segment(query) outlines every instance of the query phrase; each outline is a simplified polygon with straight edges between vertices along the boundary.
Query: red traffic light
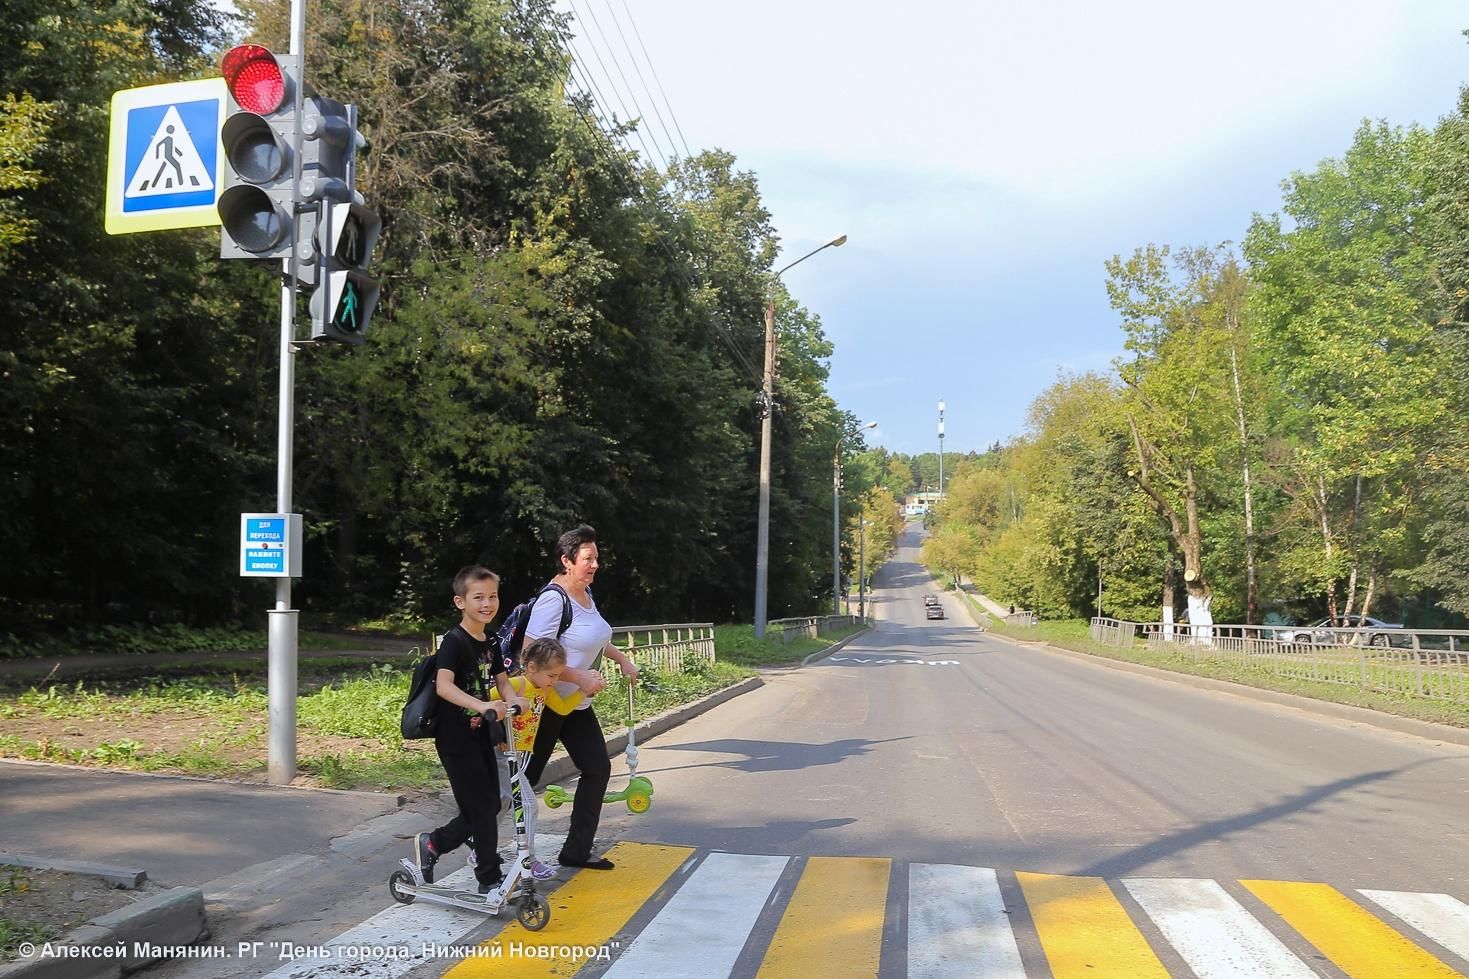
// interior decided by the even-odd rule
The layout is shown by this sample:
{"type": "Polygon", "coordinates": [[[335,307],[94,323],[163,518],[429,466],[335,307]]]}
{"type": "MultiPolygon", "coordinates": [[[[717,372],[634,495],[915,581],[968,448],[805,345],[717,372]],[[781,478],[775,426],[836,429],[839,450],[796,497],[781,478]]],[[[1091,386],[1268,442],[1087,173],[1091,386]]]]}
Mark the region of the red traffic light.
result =
{"type": "Polygon", "coordinates": [[[227,51],[221,61],[221,70],[230,95],[241,108],[249,112],[266,115],[276,111],[284,101],[286,90],[284,74],[274,54],[262,45],[244,44],[227,51]]]}

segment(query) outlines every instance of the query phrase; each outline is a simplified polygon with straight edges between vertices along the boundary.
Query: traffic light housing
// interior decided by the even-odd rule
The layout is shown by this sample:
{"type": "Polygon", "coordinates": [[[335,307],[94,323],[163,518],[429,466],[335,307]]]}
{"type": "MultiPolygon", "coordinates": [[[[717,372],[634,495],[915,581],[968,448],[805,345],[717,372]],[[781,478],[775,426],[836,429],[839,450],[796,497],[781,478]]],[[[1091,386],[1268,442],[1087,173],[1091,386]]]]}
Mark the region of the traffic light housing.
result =
{"type": "Polygon", "coordinates": [[[381,221],[355,190],[356,153],[366,144],[356,128],[356,107],[325,98],[313,98],[303,116],[303,154],[302,197],[317,206],[317,270],[311,303],[312,339],[362,344],[379,293],[378,282],[366,273],[381,229],[381,221]]]}
{"type": "Polygon", "coordinates": [[[312,338],[352,343],[364,343],[368,323],[377,303],[380,288],[378,282],[366,272],[381,229],[381,221],[375,212],[358,202],[323,202],[318,225],[318,246],[320,257],[317,286],[311,298],[312,338]]]}
{"type": "Polygon", "coordinates": [[[230,49],[220,61],[228,95],[227,114],[220,133],[225,156],[224,179],[216,206],[222,222],[221,258],[274,259],[289,257],[293,239],[310,243],[314,230],[314,216],[295,213],[293,144],[296,125],[295,103],[297,90],[303,85],[299,56],[277,55],[261,45],[247,44],[230,49]]]}

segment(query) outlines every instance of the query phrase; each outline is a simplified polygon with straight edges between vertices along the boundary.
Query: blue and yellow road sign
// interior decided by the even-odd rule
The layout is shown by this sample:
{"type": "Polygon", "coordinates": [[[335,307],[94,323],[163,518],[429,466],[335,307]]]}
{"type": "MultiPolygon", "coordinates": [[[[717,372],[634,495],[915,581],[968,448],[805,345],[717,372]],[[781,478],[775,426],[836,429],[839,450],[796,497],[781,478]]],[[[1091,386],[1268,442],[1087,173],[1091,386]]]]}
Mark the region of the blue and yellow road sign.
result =
{"type": "Polygon", "coordinates": [[[226,87],[220,78],[143,87],[115,92],[112,101],[106,197],[105,229],[110,235],[220,224],[215,205],[221,180],[223,154],[220,143],[220,131],[225,113],[226,87]]]}

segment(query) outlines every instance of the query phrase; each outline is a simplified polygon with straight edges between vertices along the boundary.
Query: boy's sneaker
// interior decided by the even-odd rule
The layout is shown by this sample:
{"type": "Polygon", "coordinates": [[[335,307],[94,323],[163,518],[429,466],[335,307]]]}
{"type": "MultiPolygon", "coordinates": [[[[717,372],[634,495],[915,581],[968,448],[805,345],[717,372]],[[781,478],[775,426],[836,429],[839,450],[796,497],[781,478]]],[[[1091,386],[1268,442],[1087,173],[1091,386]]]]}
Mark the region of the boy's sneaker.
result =
{"type": "Polygon", "coordinates": [[[543,881],[551,879],[555,877],[557,872],[555,868],[537,859],[530,860],[530,870],[532,878],[537,881],[543,881]]]}
{"type": "Polygon", "coordinates": [[[479,881],[477,888],[477,894],[486,895],[492,892],[502,884],[504,879],[502,875],[492,882],[479,881]]]}
{"type": "Polygon", "coordinates": [[[434,883],[434,866],[438,859],[438,855],[433,848],[430,833],[421,833],[416,836],[414,846],[416,867],[420,876],[425,883],[434,883]]]}

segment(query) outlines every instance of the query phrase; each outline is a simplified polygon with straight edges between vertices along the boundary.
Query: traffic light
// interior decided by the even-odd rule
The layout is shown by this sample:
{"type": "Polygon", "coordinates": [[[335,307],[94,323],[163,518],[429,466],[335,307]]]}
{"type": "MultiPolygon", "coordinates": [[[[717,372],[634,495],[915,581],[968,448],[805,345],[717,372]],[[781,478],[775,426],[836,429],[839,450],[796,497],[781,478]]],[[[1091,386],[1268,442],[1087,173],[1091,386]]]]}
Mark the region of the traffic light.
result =
{"type": "Polygon", "coordinates": [[[318,260],[314,290],[311,301],[312,338],[354,343],[365,342],[366,329],[379,295],[378,282],[366,273],[382,224],[354,187],[357,152],[366,145],[356,127],[356,108],[327,98],[312,98],[303,116],[303,151],[302,198],[316,204],[318,219],[316,241],[318,260]]]}
{"type": "Polygon", "coordinates": [[[355,201],[341,202],[323,202],[318,225],[318,246],[320,258],[317,286],[311,298],[312,338],[354,343],[364,343],[367,327],[379,295],[379,283],[366,272],[381,229],[381,221],[374,211],[355,201]]]}
{"type": "Polygon", "coordinates": [[[221,258],[271,259],[288,257],[293,239],[306,242],[308,250],[315,224],[313,215],[297,215],[293,188],[294,164],[292,148],[296,127],[295,104],[297,87],[302,85],[299,56],[278,55],[260,45],[244,44],[227,51],[220,63],[230,101],[220,135],[225,157],[223,188],[216,205],[222,222],[221,258]]]}

